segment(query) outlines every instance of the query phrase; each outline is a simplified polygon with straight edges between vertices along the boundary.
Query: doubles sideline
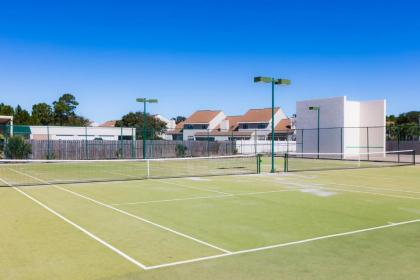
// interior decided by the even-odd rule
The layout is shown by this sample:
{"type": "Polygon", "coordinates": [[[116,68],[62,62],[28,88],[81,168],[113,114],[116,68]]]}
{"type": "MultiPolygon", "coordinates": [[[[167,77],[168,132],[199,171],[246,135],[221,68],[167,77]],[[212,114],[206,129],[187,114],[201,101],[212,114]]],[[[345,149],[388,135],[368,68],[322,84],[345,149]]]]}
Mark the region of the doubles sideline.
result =
{"type": "Polygon", "coordinates": [[[110,209],[120,213],[131,217],[143,222],[154,226],[177,235],[204,245],[225,253],[230,253],[230,251],[204,241],[198,239],[189,235],[182,233],[170,228],[156,223],[128,212],[112,206],[99,201],[92,198],[73,191],[67,189],[57,185],[51,184],[48,182],[26,173],[11,169],[11,170],[19,174],[29,177],[38,181],[52,186],[58,189],[72,194],[73,195],[77,196],[90,201],[94,203],[110,209]]]}
{"type": "Polygon", "coordinates": [[[0,181],[11,187],[19,193],[37,204],[59,218],[65,222],[71,225],[85,234],[111,250],[143,270],[147,269],[147,266],[136,260],[122,251],[112,245],[79,225],[54,210],[38,200],[25,192],[14,186],[8,182],[0,178],[0,181]]]}

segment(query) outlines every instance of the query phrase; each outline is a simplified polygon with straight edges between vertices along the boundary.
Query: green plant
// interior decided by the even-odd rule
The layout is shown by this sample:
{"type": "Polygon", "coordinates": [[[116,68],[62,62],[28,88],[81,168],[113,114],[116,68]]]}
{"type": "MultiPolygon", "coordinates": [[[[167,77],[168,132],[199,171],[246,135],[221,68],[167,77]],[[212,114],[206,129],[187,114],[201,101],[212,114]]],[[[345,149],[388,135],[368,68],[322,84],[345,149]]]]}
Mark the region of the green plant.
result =
{"type": "Polygon", "coordinates": [[[3,134],[0,134],[0,159],[4,157],[3,155],[4,145],[5,138],[4,138],[3,134]]]}
{"type": "Polygon", "coordinates": [[[22,136],[13,136],[9,138],[8,139],[4,152],[6,157],[12,159],[26,159],[31,154],[32,146],[28,143],[25,140],[22,136]]]}
{"type": "Polygon", "coordinates": [[[182,144],[177,144],[175,148],[175,150],[177,157],[185,157],[186,152],[187,148],[187,147],[182,144]]]}

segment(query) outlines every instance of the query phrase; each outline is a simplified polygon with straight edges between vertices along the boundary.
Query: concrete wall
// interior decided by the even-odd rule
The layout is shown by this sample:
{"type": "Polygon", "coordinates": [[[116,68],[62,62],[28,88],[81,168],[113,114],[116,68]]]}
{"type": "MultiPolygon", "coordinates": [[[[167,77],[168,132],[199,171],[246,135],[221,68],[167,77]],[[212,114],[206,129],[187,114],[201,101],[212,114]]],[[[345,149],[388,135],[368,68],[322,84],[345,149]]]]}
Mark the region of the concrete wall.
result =
{"type": "Polygon", "coordinates": [[[350,153],[380,152],[385,150],[385,135],[386,131],[385,126],[386,104],[385,100],[361,101],[350,101],[344,96],[338,97],[300,101],[296,103],[296,120],[297,152],[316,153],[318,148],[317,111],[312,111],[308,109],[311,106],[320,107],[320,111],[319,152],[338,153],[342,152],[350,153]]]}
{"type": "MultiPolygon", "coordinates": [[[[296,131],[297,143],[304,143],[304,146],[297,144],[297,152],[316,153],[318,149],[318,122],[317,111],[313,110],[308,110],[310,106],[320,107],[320,128],[338,128],[344,126],[344,106],[346,99],[345,97],[332,97],[334,98],[319,99],[300,101],[296,103],[296,131]]],[[[321,129],[319,134],[320,144],[319,152],[341,152],[341,134],[335,129],[321,129]]]]}

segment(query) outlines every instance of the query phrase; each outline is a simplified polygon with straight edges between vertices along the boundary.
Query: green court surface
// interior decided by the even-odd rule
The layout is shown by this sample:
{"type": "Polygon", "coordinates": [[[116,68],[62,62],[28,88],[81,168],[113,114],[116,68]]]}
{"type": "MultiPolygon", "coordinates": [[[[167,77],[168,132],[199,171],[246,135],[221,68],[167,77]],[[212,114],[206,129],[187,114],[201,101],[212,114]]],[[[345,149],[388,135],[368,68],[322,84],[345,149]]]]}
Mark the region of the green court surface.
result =
{"type": "MultiPolygon", "coordinates": [[[[420,279],[420,166],[402,166],[377,168],[281,173],[271,174],[267,173],[202,177],[174,178],[68,184],[41,184],[45,179],[41,170],[20,170],[21,177],[3,172],[1,178],[3,185],[13,185],[11,181],[28,176],[33,180],[40,179],[40,185],[0,188],[0,279],[214,279],[420,279]]],[[[268,170],[270,163],[264,160],[263,171],[268,170]]]]}

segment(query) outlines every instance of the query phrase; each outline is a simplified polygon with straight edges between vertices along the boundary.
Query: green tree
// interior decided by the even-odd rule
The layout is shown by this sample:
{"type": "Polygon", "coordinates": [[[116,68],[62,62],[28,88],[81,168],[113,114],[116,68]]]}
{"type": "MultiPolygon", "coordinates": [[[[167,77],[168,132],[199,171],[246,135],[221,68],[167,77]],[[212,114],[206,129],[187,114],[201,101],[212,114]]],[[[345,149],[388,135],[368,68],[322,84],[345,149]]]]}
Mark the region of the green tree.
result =
{"type": "Polygon", "coordinates": [[[408,124],[419,124],[420,111],[412,111],[404,113],[398,115],[398,116],[396,119],[396,123],[397,125],[408,124]]]}
{"type": "Polygon", "coordinates": [[[6,157],[12,159],[26,159],[31,154],[31,150],[32,148],[30,144],[26,142],[24,138],[21,136],[13,136],[9,138],[8,139],[7,144],[4,152],[5,152],[6,157]]]}
{"type": "Polygon", "coordinates": [[[12,106],[4,104],[5,103],[0,103],[0,115],[13,116],[14,114],[14,110],[12,106]]]}
{"type": "Polygon", "coordinates": [[[19,125],[29,125],[31,120],[31,117],[28,111],[23,109],[22,109],[20,105],[17,105],[16,109],[14,111],[14,116],[13,120],[14,124],[19,125]]]}
{"type": "MultiPolygon", "coordinates": [[[[143,139],[144,116],[142,112],[130,112],[122,117],[122,119],[116,122],[116,127],[136,127],[136,134],[137,139],[143,139]]],[[[146,131],[147,129],[146,139],[158,139],[158,136],[166,131],[166,123],[154,117],[147,113],[147,120],[146,131]]]]}
{"type": "Polygon", "coordinates": [[[181,122],[186,120],[186,117],[182,116],[178,116],[174,118],[171,119],[176,121],[174,122],[177,124],[181,122]]]}
{"type": "Polygon", "coordinates": [[[56,123],[62,125],[68,124],[70,119],[71,118],[76,116],[75,111],[75,110],[79,104],[76,100],[75,96],[69,93],[64,93],[58,100],[53,102],[54,111],[54,115],[56,123]]]}
{"type": "Polygon", "coordinates": [[[54,122],[54,116],[53,111],[51,106],[45,103],[39,103],[32,106],[32,117],[31,123],[35,125],[46,125],[53,124],[54,122]]]}

